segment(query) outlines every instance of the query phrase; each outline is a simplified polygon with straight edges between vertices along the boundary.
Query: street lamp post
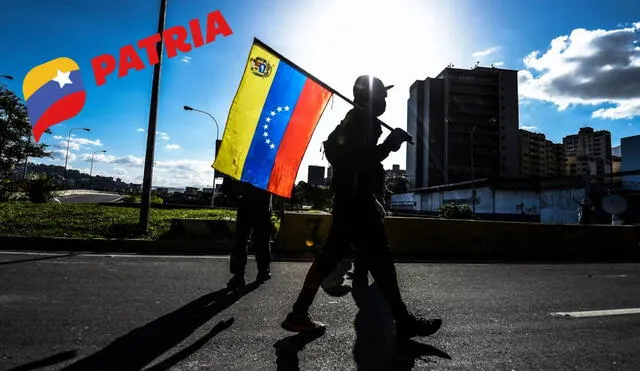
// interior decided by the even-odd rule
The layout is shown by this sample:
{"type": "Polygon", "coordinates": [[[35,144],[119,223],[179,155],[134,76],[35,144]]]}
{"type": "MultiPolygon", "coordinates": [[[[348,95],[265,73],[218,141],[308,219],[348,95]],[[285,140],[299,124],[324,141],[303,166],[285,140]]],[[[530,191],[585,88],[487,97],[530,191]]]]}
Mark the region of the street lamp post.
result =
{"type": "Polygon", "coordinates": [[[71,128],[69,132],[68,137],[66,153],[65,161],[64,174],[65,182],[66,180],[66,176],[68,160],[68,155],[69,151],[70,141],[71,134],[73,130],[83,130],[87,132],[91,132],[89,128],[71,128]]]}
{"type": "MultiPolygon", "coordinates": [[[[9,80],[13,80],[14,78],[12,76],[8,75],[0,75],[0,78],[8,79],[9,80]]],[[[6,84],[2,83],[3,87],[4,85],[6,89],[6,84]]]]}
{"type": "MultiPolygon", "coordinates": [[[[215,144],[218,144],[217,143],[219,139],[219,126],[217,121],[214,117],[214,116],[207,112],[201,110],[195,109],[189,106],[183,106],[184,110],[190,111],[194,111],[206,114],[207,115],[212,119],[215,124],[216,128],[216,143],[215,141],[214,148],[214,158],[215,156],[215,150],[216,152],[215,144]]],[[[215,204],[214,202],[215,196],[215,168],[214,170],[212,194],[211,207],[213,208],[215,204]]]]}
{"type": "Polygon", "coordinates": [[[92,155],[91,161],[90,174],[90,178],[92,175],[92,171],[93,167],[94,157],[96,153],[105,153],[108,151],[104,150],[98,150],[100,151],[95,151],[92,155]]]}

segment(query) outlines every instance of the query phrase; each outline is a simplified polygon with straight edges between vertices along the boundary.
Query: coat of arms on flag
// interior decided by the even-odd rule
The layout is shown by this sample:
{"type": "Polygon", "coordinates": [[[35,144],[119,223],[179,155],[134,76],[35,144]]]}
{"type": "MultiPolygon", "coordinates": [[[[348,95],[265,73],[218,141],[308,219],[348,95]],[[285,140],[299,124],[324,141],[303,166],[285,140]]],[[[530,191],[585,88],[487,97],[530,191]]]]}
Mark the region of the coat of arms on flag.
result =
{"type": "Polygon", "coordinates": [[[290,197],[300,164],[319,120],[334,91],[258,40],[254,39],[240,84],[232,103],[226,124],[220,149],[212,166],[217,170],[235,179],[246,182],[280,196],[290,197]]]}

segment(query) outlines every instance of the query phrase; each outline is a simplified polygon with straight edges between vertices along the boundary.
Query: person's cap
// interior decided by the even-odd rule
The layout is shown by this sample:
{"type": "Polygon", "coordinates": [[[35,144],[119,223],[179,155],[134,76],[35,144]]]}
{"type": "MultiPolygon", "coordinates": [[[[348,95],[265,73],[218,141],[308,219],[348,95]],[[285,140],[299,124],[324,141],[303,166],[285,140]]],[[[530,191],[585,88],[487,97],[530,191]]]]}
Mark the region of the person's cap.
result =
{"type": "Polygon", "coordinates": [[[386,91],[394,87],[394,85],[385,86],[380,79],[369,75],[360,75],[356,80],[353,88],[354,98],[362,97],[366,97],[370,95],[376,95],[380,94],[386,97],[386,91]]]}

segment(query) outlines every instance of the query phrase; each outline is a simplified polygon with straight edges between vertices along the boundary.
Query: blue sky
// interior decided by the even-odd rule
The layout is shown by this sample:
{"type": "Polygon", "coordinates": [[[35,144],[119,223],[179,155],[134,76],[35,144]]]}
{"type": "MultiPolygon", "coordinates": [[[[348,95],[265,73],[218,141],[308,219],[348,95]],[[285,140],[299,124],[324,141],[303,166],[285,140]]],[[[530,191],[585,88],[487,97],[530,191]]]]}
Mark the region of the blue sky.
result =
{"type": "MultiPolygon", "coordinates": [[[[207,14],[219,9],[234,33],[171,59],[163,58],[155,156],[154,185],[181,186],[208,186],[211,182],[215,127],[207,115],[182,110],[185,104],[211,113],[219,122],[221,137],[230,105],[243,71],[253,37],[257,37],[350,98],[354,77],[371,72],[395,87],[389,94],[388,109],[381,119],[393,126],[406,127],[406,107],[410,86],[415,80],[433,77],[449,63],[468,69],[478,61],[485,67],[493,63],[504,68],[520,70],[520,125],[545,134],[555,142],[585,126],[612,131],[613,145],[618,145],[621,137],[639,134],[640,96],[638,70],[640,66],[639,35],[640,9],[635,1],[546,1],[468,0],[436,1],[404,0],[392,1],[336,0],[310,1],[168,0],[166,26],[187,26],[190,19],[199,18],[204,29],[207,14]],[[611,56],[615,62],[605,62],[603,56],[611,56]]],[[[105,85],[96,87],[90,59],[107,52],[117,57],[120,48],[156,33],[159,0],[94,2],[77,0],[21,0],[3,5],[0,74],[11,74],[16,80],[4,82],[22,97],[22,79],[32,67],[59,57],[70,57],[80,65],[88,99],[80,115],[51,128],[54,134],[42,137],[57,153],[57,158],[42,162],[63,165],[69,128],[88,127],[92,132],[74,131],[70,154],[70,167],[88,172],[92,153],[107,150],[95,155],[94,172],[141,184],[153,67],[149,66],[120,78],[110,74],[105,85]]],[[[350,107],[336,97],[326,110],[309,145],[297,179],[306,179],[307,165],[328,165],[320,154],[320,143],[350,107]]],[[[405,146],[384,163],[389,168],[396,163],[405,168],[405,146]]]]}

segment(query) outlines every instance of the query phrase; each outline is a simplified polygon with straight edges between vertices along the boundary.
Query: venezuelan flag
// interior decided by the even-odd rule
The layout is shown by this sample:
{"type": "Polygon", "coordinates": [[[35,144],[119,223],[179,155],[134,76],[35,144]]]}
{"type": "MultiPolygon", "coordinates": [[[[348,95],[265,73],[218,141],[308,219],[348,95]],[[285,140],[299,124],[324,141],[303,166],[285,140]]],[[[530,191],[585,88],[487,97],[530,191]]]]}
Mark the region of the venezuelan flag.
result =
{"type": "Polygon", "coordinates": [[[35,141],[38,142],[44,131],[53,125],[73,117],[79,113],[85,104],[86,94],[82,81],[80,69],[77,63],[70,58],[62,57],[50,61],[35,67],[28,72],[23,81],[23,93],[35,141]]]}
{"type": "Polygon", "coordinates": [[[220,149],[213,165],[215,169],[235,179],[246,182],[280,196],[290,197],[300,164],[316,126],[333,92],[326,86],[255,38],[254,40],[240,84],[232,103],[226,124],[220,149]]]}

